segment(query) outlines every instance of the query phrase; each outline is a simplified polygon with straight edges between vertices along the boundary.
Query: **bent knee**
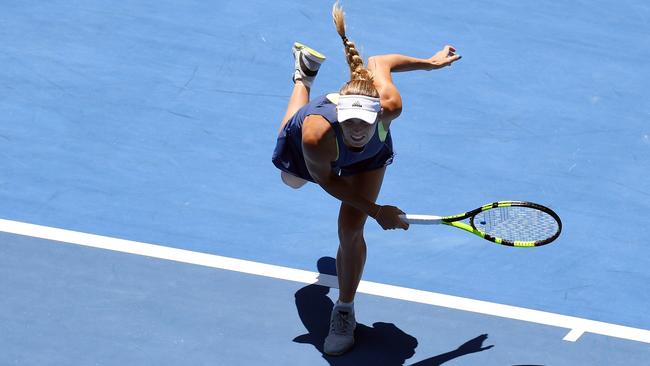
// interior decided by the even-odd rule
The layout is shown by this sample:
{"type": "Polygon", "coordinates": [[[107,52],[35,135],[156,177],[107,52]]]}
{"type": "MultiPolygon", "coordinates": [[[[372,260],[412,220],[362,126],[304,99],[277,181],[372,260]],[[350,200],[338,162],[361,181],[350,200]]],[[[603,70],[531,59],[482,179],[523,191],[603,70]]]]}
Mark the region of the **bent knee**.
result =
{"type": "Polygon", "coordinates": [[[397,91],[395,94],[390,96],[391,97],[386,100],[382,102],[383,113],[390,115],[400,115],[402,111],[402,101],[401,97],[397,91]]]}
{"type": "Polygon", "coordinates": [[[296,189],[300,188],[306,184],[307,180],[301,178],[290,174],[283,171],[281,171],[281,178],[284,183],[292,188],[296,189]]]}

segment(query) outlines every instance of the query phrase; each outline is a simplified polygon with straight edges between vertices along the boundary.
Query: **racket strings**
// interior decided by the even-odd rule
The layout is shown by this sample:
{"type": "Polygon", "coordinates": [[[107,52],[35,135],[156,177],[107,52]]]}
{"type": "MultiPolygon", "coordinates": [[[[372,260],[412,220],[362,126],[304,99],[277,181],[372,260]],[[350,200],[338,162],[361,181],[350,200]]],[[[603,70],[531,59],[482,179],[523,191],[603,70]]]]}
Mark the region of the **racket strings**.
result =
{"type": "Polygon", "coordinates": [[[529,207],[509,206],[511,207],[500,207],[481,212],[474,217],[474,226],[479,230],[491,236],[500,238],[511,241],[540,241],[552,237],[559,229],[559,224],[552,216],[543,211],[529,207]]]}

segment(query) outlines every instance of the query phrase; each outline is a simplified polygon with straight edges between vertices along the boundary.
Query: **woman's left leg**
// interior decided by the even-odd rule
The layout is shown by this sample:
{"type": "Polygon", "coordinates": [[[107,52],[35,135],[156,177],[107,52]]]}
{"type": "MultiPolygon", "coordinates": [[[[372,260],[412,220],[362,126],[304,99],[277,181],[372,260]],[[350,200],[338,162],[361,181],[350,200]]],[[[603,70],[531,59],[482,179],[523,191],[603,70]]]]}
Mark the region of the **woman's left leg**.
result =
{"type": "MultiPolygon", "coordinates": [[[[325,340],[323,348],[324,352],[329,355],[339,355],[349,350],[354,344],[354,331],[356,327],[356,323],[353,304],[354,297],[364,269],[366,257],[366,245],[363,233],[367,215],[346,203],[342,203],[339,214],[338,225],[339,245],[336,262],[339,287],[339,298],[331,313],[329,333],[325,340]]],[[[382,184],[386,167],[376,170],[360,173],[350,177],[353,185],[359,194],[372,201],[376,201],[382,184]]]]}
{"type": "MultiPolygon", "coordinates": [[[[363,234],[368,215],[345,203],[342,203],[339,214],[338,223],[339,246],[336,261],[339,286],[339,301],[346,303],[352,302],[362,275],[366,257],[366,243],[363,234]]],[[[370,201],[375,202],[379,194],[383,180],[386,168],[382,168],[357,174],[350,177],[359,194],[370,201]]]]}

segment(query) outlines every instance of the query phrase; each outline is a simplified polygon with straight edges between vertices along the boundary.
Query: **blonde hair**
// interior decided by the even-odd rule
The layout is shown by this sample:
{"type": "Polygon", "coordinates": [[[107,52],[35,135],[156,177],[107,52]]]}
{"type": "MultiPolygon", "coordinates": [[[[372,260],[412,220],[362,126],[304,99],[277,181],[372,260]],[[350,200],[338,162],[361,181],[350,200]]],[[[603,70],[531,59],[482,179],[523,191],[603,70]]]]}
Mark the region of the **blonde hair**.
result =
{"type": "Polygon", "coordinates": [[[342,40],[344,45],[346,58],[350,71],[350,79],[340,90],[340,95],[347,95],[352,94],[369,96],[374,97],[379,97],[379,93],[374,86],[372,73],[364,66],[364,62],[357,49],[354,43],[347,38],[345,28],[345,14],[338,0],[333,6],[332,14],[336,29],[342,40]]]}

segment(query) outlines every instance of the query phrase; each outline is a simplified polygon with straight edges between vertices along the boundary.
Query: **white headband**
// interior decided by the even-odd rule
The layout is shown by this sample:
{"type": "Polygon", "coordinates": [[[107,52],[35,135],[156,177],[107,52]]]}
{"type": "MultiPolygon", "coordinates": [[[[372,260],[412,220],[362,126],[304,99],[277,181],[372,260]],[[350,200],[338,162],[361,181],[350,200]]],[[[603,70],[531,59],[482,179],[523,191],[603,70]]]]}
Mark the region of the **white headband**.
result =
{"type": "Polygon", "coordinates": [[[360,119],[370,124],[374,124],[377,116],[381,108],[380,103],[380,99],[361,95],[341,95],[338,100],[337,109],[337,118],[339,122],[342,122],[354,118],[360,119]]]}

